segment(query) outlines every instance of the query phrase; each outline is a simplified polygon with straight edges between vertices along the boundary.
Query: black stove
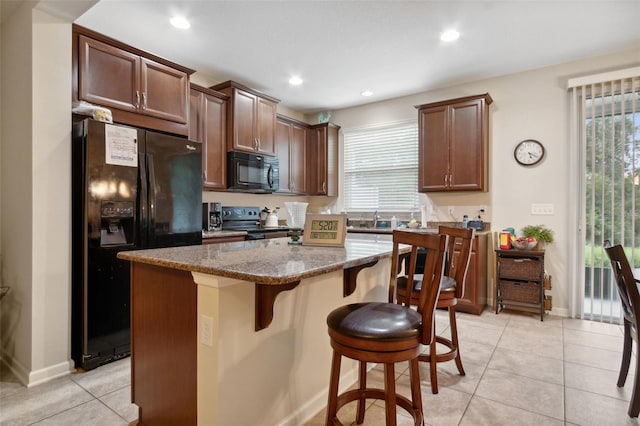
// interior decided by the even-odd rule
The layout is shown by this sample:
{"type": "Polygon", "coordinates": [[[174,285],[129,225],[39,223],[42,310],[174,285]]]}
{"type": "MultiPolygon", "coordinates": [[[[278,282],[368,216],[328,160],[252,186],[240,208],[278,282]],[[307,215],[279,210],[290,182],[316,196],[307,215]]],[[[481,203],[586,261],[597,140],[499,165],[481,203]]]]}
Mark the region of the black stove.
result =
{"type": "Polygon", "coordinates": [[[260,217],[261,208],[257,207],[234,207],[222,206],[222,230],[229,231],[247,231],[247,240],[264,239],[267,233],[276,232],[288,231],[289,227],[271,227],[267,228],[261,226],[260,217]]]}

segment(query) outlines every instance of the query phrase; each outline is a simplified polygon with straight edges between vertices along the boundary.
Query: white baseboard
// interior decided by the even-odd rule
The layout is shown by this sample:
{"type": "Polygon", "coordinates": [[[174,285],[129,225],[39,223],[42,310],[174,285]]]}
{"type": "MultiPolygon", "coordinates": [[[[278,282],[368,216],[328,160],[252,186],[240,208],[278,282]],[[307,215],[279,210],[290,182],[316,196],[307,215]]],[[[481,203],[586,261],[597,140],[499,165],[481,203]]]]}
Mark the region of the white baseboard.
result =
{"type": "Polygon", "coordinates": [[[75,371],[74,362],[70,360],[63,362],[37,370],[30,371],[14,358],[3,352],[0,362],[6,366],[16,377],[21,383],[28,387],[30,387],[47,382],[56,378],[67,375],[75,371]]]}
{"type": "Polygon", "coordinates": [[[75,371],[74,362],[71,360],[67,360],[67,361],[38,370],[32,371],[29,375],[29,380],[28,387],[34,386],[51,380],[60,377],[67,375],[75,371]]]}

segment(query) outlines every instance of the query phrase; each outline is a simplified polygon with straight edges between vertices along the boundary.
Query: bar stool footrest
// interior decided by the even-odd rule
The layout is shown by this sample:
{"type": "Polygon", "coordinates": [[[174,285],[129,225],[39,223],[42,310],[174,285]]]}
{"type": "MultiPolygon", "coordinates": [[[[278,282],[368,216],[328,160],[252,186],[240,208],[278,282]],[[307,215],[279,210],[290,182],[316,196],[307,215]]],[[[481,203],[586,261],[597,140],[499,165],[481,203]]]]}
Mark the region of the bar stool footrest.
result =
{"type": "MultiPolygon", "coordinates": [[[[356,389],[350,390],[338,395],[336,407],[336,412],[337,414],[342,407],[350,402],[362,399],[379,399],[385,402],[385,392],[383,389],[371,388],[367,388],[363,389],[356,389]]],[[[411,401],[402,395],[396,393],[396,405],[401,407],[411,415],[414,420],[414,426],[420,426],[424,425],[423,413],[418,409],[414,408],[411,401]]],[[[334,420],[334,425],[343,425],[336,417],[334,420]]]]}
{"type": "MultiPolygon", "coordinates": [[[[451,340],[445,338],[440,336],[436,336],[436,342],[441,344],[449,348],[449,351],[444,353],[436,353],[436,363],[443,362],[452,360],[456,358],[458,354],[458,349],[451,340]]],[[[423,354],[419,356],[419,361],[430,362],[430,354],[423,354]]]]}

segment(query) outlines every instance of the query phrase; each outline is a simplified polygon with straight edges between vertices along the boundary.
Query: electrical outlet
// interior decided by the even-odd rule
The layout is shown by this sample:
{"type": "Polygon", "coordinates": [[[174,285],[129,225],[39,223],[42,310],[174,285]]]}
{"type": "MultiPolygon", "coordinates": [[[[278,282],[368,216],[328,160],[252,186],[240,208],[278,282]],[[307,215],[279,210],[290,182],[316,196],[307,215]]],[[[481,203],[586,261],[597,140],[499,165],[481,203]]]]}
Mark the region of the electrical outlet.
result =
{"type": "Polygon", "coordinates": [[[201,324],[200,329],[201,339],[201,343],[208,346],[213,346],[213,319],[210,317],[205,315],[201,315],[201,324]]]}
{"type": "Polygon", "coordinates": [[[531,214],[534,215],[554,215],[554,204],[531,204],[531,214]]]}

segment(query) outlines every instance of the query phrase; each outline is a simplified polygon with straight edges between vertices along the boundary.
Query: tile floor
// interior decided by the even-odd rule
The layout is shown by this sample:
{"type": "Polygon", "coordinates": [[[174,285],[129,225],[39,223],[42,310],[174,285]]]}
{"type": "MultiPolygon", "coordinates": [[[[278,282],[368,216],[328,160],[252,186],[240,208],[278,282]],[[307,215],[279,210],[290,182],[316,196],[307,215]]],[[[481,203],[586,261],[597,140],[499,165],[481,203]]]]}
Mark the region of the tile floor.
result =
{"type": "MultiPolygon", "coordinates": [[[[440,394],[431,394],[427,365],[422,367],[423,397],[426,424],[430,426],[449,425],[640,425],[639,419],[630,419],[626,414],[633,381],[633,359],[630,375],[624,388],[617,388],[616,383],[622,347],[622,330],[620,326],[546,315],[543,323],[533,314],[504,311],[498,315],[486,310],[481,316],[458,314],[458,325],[466,377],[459,376],[453,362],[438,365],[440,394]]],[[[130,362],[128,358],[88,372],[74,374],[28,389],[20,385],[4,370],[0,376],[0,425],[122,425],[135,424],[137,409],[130,401],[130,362]]],[[[364,425],[384,425],[384,404],[380,401],[369,401],[364,425]]],[[[409,396],[407,365],[400,364],[396,367],[398,391],[409,396]]],[[[353,423],[355,407],[353,403],[340,410],[339,417],[345,425],[353,423]]],[[[438,334],[448,335],[448,323],[445,312],[438,312],[436,323],[438,334]]],[[[376,367],[369,375],[369,382],[381,384],[382,370],[376,367]]],[[[304,425],[315,426],[325,424],[323,410],[304,425]]],[[[400,408],[398,415],[398,425],[412,425],[410,418],[400,408]]]]}

